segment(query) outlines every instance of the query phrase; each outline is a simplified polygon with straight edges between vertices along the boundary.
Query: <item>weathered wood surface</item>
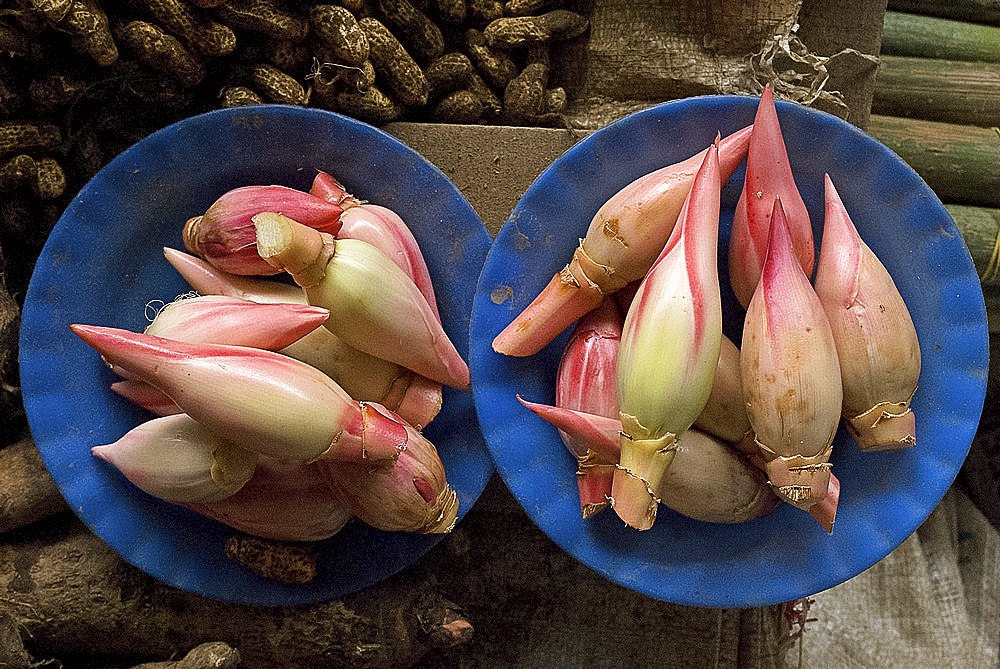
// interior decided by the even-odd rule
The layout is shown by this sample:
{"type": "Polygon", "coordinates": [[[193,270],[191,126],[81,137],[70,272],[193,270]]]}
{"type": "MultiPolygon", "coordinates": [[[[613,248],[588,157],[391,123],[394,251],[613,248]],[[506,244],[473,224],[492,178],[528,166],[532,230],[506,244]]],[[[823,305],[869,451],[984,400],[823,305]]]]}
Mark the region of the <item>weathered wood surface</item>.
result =
{"type": "Polygon", "coordinates": [[[114,666],[124,660],[141,661],[176,657],[203,643],[219,640],[239,649],[243,667],[300,669],[309,667],[378,668],[410,667],[436,642],[435,630],[460,619],[457,606],[443,599],[432,576],[411,582],[395,577],[344,600],[308,606],[272,607],[237,605],[186,593],[159,582],[126,562],[72,516],[63,513],[21,531],[5,535],[0,547],[0,606],[15,618],[28,651],[36,658],[56,657],[74,667],[93,662],[95,666],[114,666]]]}

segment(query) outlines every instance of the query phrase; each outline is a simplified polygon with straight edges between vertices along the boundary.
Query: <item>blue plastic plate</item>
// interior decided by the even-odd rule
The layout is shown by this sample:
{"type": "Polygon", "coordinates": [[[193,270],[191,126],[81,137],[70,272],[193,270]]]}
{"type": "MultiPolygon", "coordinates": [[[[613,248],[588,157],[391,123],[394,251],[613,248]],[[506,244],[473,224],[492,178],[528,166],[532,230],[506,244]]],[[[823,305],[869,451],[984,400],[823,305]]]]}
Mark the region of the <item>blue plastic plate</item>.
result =
{"type": "MultiPolygon", "coordinates": [[[[824,172],[829,172],[860,233],[891,272],[912,314],[921,343],[922,373],[913,405],[917,420],[917,446],[899,453],[862,453],[842,430],[835,445],[834,472],[843,484],[834,532],[829,536],[808,514],[787,505],[767,517],[732,526],[692,521],[662,507],[653,529],[642,533],[626,526],[609,509],[584,522],[580,516],[575,464],[553,428],[517,403],[515,393],[533,401],[554,403],[554,378],[567,333],[528,359],[500,356],[491,349],[492,340],[566,263],[600,205],[632,179],[703,150],[719,132],[725,135],[753,122],[757,97],[708,96],[661,104],[626,117],[581,140],[544,171],[519,202],[498,235],[481,276],[473,309],[471,365],[475,402],[486,441],[503,479],[537,525],[571,555],[618,584],[669,602],[712,607],[748,607],[788,601],[825,590],[867,569],[899,545],[931,512],[954,479],[966,455],[982,412],[988,368],[988,334],[983,294],[970,255],[957,228],[929,187],[888,148],[834,116],[779,101],[778,112],[796,179],[814,222],[817,244],[822,230],[824,172]]],[[[725,259],[733,212],[745,171],[742,165],[724,188],[720,240],[726,333],[739,343],[743,313],[729,290],[725,259]]]]}
{"type": "MultiPolygon", "coordinates": [[[[235,533],[222,525],[142,493],[116,471],[90,455],[92,445],[112,442],[148,416],[107,389],[113,378],[96,353],[67,329],[74,322],[141,330],[147,323],[143,307],[151,300],[169,300],[191,289],[161,255],[164,245],[183,250],[180,230],[187,219],[204,211],[224,191],[238,186],[275,183],[307,190],[318,169],[327,170],[358,196],[394,209],[410,224],[429,265],[445,329],[463,355],[467,355],[469,319],[475,285],[492,239],[467,201],[446,177],[414,151],[380,130],[338,114],[310,108],[260,106],[217,111],[186,119],[152,134],[117,157],[96,175],[71,202],[42,250],[26,297],[20,344],[22,391],[32,433],[47,467],[74,512],[122,557],[162,581],[185,590],[228,601],[264,605],[307,603],[334,599],[377,582],[414,562],[439,540],[440,536],[379,532],[355,520],[333,538],[319,543],[318,577],[309,584],[289,585],[256,577],[223,556],[224,541],[235,533]]],[[[477,425],[471,394],[446,389],[442,412],[424,432],[438,447],[463,515],[478,497],[494,469],[477,425]]]]}

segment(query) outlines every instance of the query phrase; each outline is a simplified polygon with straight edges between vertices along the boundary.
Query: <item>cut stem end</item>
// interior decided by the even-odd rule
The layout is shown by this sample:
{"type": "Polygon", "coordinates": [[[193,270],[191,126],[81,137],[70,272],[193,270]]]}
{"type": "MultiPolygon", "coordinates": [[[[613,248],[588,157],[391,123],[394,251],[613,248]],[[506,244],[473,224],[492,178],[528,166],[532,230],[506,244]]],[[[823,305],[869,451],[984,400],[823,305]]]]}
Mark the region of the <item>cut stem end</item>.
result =
{"type": "Polygon", "coordinates": [[[901,408],[899,404],[882,402],[865,413],[845,421],[847,428],[863,452],[882,451],[896,451],[914,446],[916,442],[915,415],[907,405],[901,408]]]}

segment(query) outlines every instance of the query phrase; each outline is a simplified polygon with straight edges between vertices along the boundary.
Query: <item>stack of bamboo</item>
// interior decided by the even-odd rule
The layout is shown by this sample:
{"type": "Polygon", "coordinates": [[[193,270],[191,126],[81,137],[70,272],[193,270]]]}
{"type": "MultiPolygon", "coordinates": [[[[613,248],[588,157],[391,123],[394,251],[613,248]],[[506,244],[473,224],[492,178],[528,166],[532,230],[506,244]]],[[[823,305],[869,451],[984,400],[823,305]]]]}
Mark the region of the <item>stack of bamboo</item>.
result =
{"type": "Polygon", "coordinates": [[[1000,414],[995,410],[1000,394],[1000,184],[1000,7],[995,0],[889,0],[884,22],[881,63],[874,92],[869,132],[895,151],[917,171],[943,201],[965,239],[981,279],[989,319],[991,360],[985,407],[978,430],[958,479],[972,500],[996,528],[1000,529],[1000,414]]]}
{"type": "Polygon", "coordinates": [[[868,132],[897,153],[928,183],[945,205],[964,237],[984,286],[991,335],[1000,333],[1000,128],[1000,6],[993,0],[889,0],[884,22],[881,56],[868,132]]]}

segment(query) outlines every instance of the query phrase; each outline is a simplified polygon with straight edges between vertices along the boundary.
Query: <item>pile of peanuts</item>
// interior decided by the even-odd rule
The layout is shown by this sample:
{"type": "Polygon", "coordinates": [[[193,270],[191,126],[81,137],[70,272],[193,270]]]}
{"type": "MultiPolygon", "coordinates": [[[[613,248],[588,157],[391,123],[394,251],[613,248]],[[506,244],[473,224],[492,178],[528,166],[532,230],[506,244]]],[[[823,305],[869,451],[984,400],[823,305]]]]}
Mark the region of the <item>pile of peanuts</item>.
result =
{"type": "Polygon", "coordinates": [[[0,0],[0,195],[0,245],[9,247],[11,234],[37,252],[67,199],[115,155],[151,132],[180,119],[215,108],[264,103],[279,103],[327,108],[376,125],[398,120],[470,124],[559,126],[567,103],[566,89],[550,82],[550,60],[556,49],[584,42],[589,26],[585,0],[342,0],[335,2],[289,0],[0,0]]]}

